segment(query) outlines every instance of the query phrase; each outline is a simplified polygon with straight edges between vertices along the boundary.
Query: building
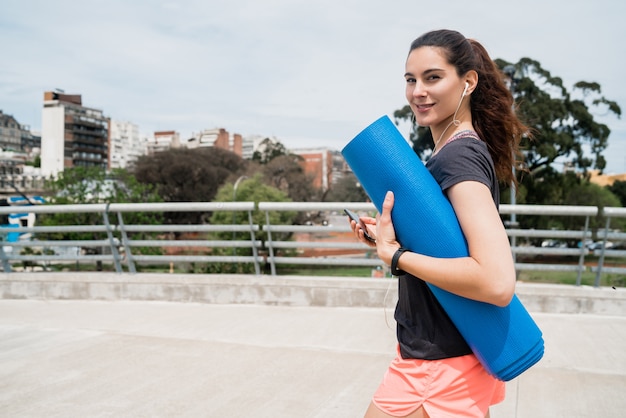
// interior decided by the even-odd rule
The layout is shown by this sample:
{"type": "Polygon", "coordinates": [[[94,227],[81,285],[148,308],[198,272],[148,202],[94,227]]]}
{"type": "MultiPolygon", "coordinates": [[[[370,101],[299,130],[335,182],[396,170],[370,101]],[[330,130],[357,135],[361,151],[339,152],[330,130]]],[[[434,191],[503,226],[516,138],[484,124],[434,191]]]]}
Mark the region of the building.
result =
{"type": "Polygon", "coordinates": [[[4,113],[0,109],[0,149],[7,151],[25,152],[31,160],[38,154],[41,144],[41,136],[31,131],[29,126],[20,124],[13,116],[4,113]]]}
{"type": "Polygon", "coordinates": [[[312,148],[310,149],[299,149],[291,150],[289,153],[299,155],[303,160],[302,162],[304,173],[313,177],[313,187],[320,189],[324,192],[328,190],[333,182],[332,176],[333,170],[333,159],[332,152],[326,148],[312,148]]]}
{"type": "Polygon", "coordinates": [[[44,105],[42,115],[41,157],[41,167],[43,176],[55,176],[66,168],[82,166],[87,167],[99,167],[106,169],[108,165],[109,129],[109,118],[104,116],[101,110],[82,106],[82,100],[81,95],[70,95],[55,91],[56,92],[44,92],[44,105]]]}
{"type": "Polygon", "coordinates": [[[187,148],[193,148],[214,147],[224,149],[232,152],[242,157],[244,153],[244,142],[242,136],[239,134],[230,135],[229,132],[222,128],[217,128],[215,129],[206,129],[194,135],[187,143],[187,148]]]}
{"type": "Polygon", "coordinates": [[[20,125],[12,115],[4,114],[0,109],[0,148],[4,150],[12,150],[16,151],[21,149],[21,144],[22,130],[20,125]]]}
{"type": "Polygon", "coordinates": [[[137,125],[127,121],[123,121],[111,120],[110,129],[109,162],[109,168],[126,168],[130,166],[141,156],[147,153],[146,145],[147,140],[141,138],[137,125]]]}
{"type": "Polygon", "coordinates": [[[156,153],[168,150],[173,148],[175,149],[181,147],[180,134],[175,131],[155,131],[153,137],[153,139],[148,141],[146,145],[146,149],[147,155],[153,155],[156,153]]]}

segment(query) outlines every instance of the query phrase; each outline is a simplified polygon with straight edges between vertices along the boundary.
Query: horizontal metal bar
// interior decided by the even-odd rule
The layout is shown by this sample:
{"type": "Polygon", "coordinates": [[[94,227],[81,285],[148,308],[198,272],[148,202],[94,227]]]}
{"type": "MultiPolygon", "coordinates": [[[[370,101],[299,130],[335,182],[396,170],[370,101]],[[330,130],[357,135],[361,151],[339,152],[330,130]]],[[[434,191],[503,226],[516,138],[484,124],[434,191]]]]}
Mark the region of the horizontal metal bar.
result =
{"type": "MultiPolygon", "coordinates": [[[[69,247],[73,246],[80,247],[92,247],[103,246],[110,247],[110,242],[107,238],[102,240],[69,240],[65,241],[61,240],[39,241],[26,241],[6,242],[2,242],[3,246],[37,248],[41,247],[45,248],[54,247],[69,247]]],[[[119,246],[119,241],[117,243],[119,246]]]]}
{"type": "Polygon", "coordinates": [[[272,261],[277,264],[315,265],[330,265],[353,266],[384,266],[385,264],[379,259],[352,258],[344,257],[273,257],[268,257],[268,261],[272,261]]]}
{"type": "Polygon", "coordinates": [[[141,256],[133,256],[133,261],[136,262],[148,263],[159,262],[211,262],[234,263],[254,263],[255,259],[251,256],[203,256],[199,255],[195,256],[191,255],[171,256],[153,256],[143,255],[141,256]]]}
{"type": "Polygon", "coordinates": [[[110,212],[203,212],[226,211],[251,211],[255,210],[255,202],[250,201],[248,202],[177,202],[155,203],[111,203],[109,209],[110,212]]]}
{"type": "Polygon", "coordinates": [[[367,250],[375,251],[366,245],[358,242],[315,242],[293,241],[272,241],[272,247],[277,248],[308,248],[331,249],[344,249],[367,250]]]}
{"type": "MultiPolygon", "coordinates": [[[[626,250],[613,250],[608,248],[604,250],[604,253],[605,257],[626,257],[626,250]]],[[[601,256],[602,250],[603,249],[593,250],[593,254],[597,256],[601,256]]]]}
{"type": "Polygon", "coordinates": [[[260,230],[259,225],[196,225],[192,224],[188,225],[125,225],[123,229],[127,232],[205,232],[248,232],[252,231],[256,232],[260,230]]]}
{"type": "MultiPolygon", "coordinates": [[[[255,202],[166,202],[164,203],[112,203],[108,205],[108,212],[203,212],[226,211],[251,211],[255,210],[255,202]]],[[[0,207],[0,214],[25,213],[102,213],[107,211],[107,203],[99,204],[38,205],[25,205],[0,207]]]]}
{"type": "Polygon", "coordinates": [[[555,205],[519,205],[501,204],[499,207],[499,213],[503,215],[506,214],[529,215],[541,215],[564,216],[594,216],[598,214],[598,207],[592,206],[577,206],[555,205]]]}
{"type": "Polygon", "coordinates": [[[245,247],[252,248],[253,245],[258,248],[262,247],[262,241],[258,240],[252,242],[248,240],[224,240],[220,241],[198,240],[129,240],[127,245],[134,247],[183,247],[187,246],[192,247],[205,247],[209,248],[230,247],[245,247]]]}
{"type": "Polygon", "coordinates": [[[346,220],[345,225],[332,226],[308,225],[262,225],[262,231],[277,232],[311,233],[338,232],[350,232],[351,228],[346,220]]]}
{"type": "Polygon", "coordinates": [[[259,210],[266,211],[305,211],[309,212],[322,211],[337,211],[343,213],[343,209],[346,208],[359,211],[376,211],[376,207],[371,203],[343,202],[260,202],[258,205],[259,210]]]}
{"type": "Polygon", "coordinates": [[[7,259],[17,261],[50,261],[54,262],[63,260],[68,261],[103,261],[112,262],[114,261],[112,255],[75,255],[77,256],[68,255],[14,255],[10,253],[6,255],[7,259]]]}
{"type": "Polygon", "coordinates": [[[22,233],[56,233],[79,232],[99,232],[104,233],[108,231],[115,231],[115,226],[113,226],[109,229],[104,225],[62,225],[58,226],[42,226],[26,227],[4,228],[0,228],[0,234],[6,235],[6,234],[15,232],[22,233]]]}
{"type": "Polygon", "coordinates": [[[591,231],[572,231],[550,230],[519,229],[506,229],[507,235],[511,237],[539,237],[562,238],[567,238],[582,239],[587,238],[592,236],[591,231]]]}
{"type": "MultiPolygon", "coordinates": [[[[557,271],[576,272],[580,269],[578,265],[554,264],[545,264],[523,263],[515,263],[515,270],[534,271],[557,271]]],[[[583,271],[587,270],[583,266],[583,271]]]]}
{"type": "MultiPolygon", "coordinates": [[[[615,267],[603,266],[601,271],[603,272],[601,273],[616,274],[626,274],[626,267],[615,267]]],[[[598,270],[598,266],[593,266],[589,269],[593,272],[597,272],[598,270]]]]}
{"type": "Polygon", "coordinates": [[[622,207],[604,207],[602,210],[602,215],[608,217],[626,217],[626,208],[622,207]]]}
{"type": "MultiPolygon", "coordinates": [[[[566,255],[579,256],[583,250],[579,249],[567,248],[557,248],[535,247],[529,247],[520,246],[516,247],[511,247],[512,252],[516,254],[539,255],[566,255]]],[[[584,249],[586,255],[590,252],[586,249],[584,249]]]]}

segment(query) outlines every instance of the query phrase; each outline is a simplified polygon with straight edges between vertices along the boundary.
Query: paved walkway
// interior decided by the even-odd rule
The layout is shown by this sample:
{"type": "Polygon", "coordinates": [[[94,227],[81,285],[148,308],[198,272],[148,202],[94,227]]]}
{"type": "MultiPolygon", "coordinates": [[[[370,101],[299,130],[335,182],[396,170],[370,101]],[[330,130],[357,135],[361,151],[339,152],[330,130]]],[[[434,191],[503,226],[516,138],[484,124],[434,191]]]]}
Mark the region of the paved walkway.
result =
{"type": "MultiPolygon", "coordinates": [[[[379,308],[334,308],[126,301],[74,301],[0,300],[0,417],[297,417],[342,418],[361,417],[394,352],[395,338],[390,310],[379,308]]],[[[626,317],[590,315],[533,314],[544,333],[546,352],[544,359],[530,370],[507,385],[508,395],[505,402],[492,409],[492,418],[623,417],[626,408],[626,317]]]]}

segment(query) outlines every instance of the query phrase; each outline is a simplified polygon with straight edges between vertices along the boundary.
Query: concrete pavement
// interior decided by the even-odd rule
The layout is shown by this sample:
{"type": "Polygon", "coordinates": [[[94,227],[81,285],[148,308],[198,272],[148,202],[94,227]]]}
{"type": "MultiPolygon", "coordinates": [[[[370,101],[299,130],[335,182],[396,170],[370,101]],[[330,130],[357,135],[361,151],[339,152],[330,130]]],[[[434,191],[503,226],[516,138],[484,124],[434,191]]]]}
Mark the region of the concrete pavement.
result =
{"type": "MultiPolygon", "coordinates": [[[[394,354],[395,338],[392,309],[379,307],[273,306],[258,304],[223,304],[134,300],[57,300],[0,299],[0,417],[283,417],[348,418],[362,416],[374,391],[394,354]]],[[[528,308],[545,335],[546,354],[537,365],[507,385],[507,400],[492,409],[492,418],[623,417],[626,410],[626,315],[571,314],[536,312],[528,308]]]]}

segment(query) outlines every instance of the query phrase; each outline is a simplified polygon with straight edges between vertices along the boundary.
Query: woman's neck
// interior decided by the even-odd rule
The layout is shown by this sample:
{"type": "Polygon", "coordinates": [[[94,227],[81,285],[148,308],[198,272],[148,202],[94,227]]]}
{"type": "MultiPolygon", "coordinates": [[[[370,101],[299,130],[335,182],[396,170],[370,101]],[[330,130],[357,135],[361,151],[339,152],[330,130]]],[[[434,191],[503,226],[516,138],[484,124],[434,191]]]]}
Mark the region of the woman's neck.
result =
{"type": "Polygon", "coordinates": [[[433,136],[434,145],[433,152],[434,153],[438,152],[441,147],[446,143],[446,141],[456,133],[465,130],[473,130],[473,126],[470,119],[470,121],[461,121],[458,125],[454,123],[454,121],[449,122],[445,128],[438,132],[431,129],[431,132],[433,136]]]}

